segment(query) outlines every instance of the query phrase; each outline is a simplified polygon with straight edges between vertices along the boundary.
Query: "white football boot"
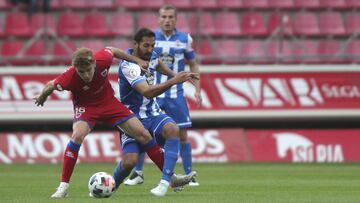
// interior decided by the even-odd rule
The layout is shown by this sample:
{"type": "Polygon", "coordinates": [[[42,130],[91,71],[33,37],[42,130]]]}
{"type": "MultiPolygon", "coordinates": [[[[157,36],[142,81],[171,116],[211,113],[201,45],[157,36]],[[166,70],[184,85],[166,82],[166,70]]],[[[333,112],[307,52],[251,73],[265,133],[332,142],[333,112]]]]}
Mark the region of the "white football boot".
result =
{"type": "Polygon", "coordinates": [[[167,192],[168,188],[170,184],[169,182],[165,180],[161,180],[157,187],[153,188],[151,191],[152,194],[159,197],[165,196],[167,192]]]}
{"type": "Polygon", "coordinates": [[[191,186],[195,187],[200,185],[198,181],[194,178],[189,182],[189,186],[191,186]]]}
{"type": "Polygon", "coordinates": [[[61,182],[55,193],[51,195],[51,198],[64,198],[68,196],[69,183],[61,182]]]}
{"type": "Polygon", "coordinates": [[[134,171],[133,172],[129,178],[125,181],[124,180],[124,184],[128,186],[132,186],[136,185],[141,184],[144,182],[144,178],[143,175],[138,173],[139,172],[134,171]]]}
{"type": "Polygon", "coordinates": [[[183,190],[183,186],[184,186],[191,183],[191,181],[193,181],[197,175],[197,172],[195,171],[193,171],[186,175],[180,175],[174,174],[171,178],[170,184],[173,189],[175,192],[179,192],[179,191],[183,190]]]}

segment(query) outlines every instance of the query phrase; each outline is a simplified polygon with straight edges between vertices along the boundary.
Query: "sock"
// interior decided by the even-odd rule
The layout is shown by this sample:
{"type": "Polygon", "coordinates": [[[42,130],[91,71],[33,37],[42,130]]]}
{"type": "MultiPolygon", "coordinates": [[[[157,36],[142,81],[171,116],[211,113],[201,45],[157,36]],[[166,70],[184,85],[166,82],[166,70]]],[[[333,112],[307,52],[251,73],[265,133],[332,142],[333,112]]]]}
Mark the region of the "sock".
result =
{"type": "Polygon", "coordinates": [[[65,150],[63,157],[63,166],[62,171],[61,182],[64,182],[69,183],[70,179],[78,157],[78,152],[79,150],[81,145],[76,143],[71,140],[70,140],[65,150]]]}
{"type": "Polygon", "coordinates": [[[164,154],[160,147],[159,146],[155,141],[154,139],[153,139],[144,145],[143,146],[143,147],[145,151],[148,155],[151,160],[156,164],[161,171],[162,171],[164,163],[164,154]]]}
{"type": "Polygon", "coordinates": [[[192,158],[191,147],[191,143],[182,143],[184,144],[180,144],[180,155],[182,159],[182,162],[185,174],[189,174],[192,170],[192,158]]]}
{"type": "Polygon", "coordinates": [[[124,180],[131,172],[131,170],[129,171],[122,170],[122,169],[121,163],[123,162],[119,162],[116,167],[114,171],[113,177],[114,177],[116,185],[116,187],[117,189],[124,180]]]}
{"type": "Polygon", "coordinates": [[[167,139],[165,142],[164,148],[165,150],[164,159],[164,163],[162,179],[170,182],[170,178],[173,173],[178,158],[179,150],[179,138],[170,138],[172,139],[167,139]]]}
{"type": "Polygon", "coordinates": [[[143,152],[139,154],[139,158],[137,163],[135,167],[135,171],[140,175],[142,175],[143,168],[144,164],[144,157],[145,153],[143,152]]]}

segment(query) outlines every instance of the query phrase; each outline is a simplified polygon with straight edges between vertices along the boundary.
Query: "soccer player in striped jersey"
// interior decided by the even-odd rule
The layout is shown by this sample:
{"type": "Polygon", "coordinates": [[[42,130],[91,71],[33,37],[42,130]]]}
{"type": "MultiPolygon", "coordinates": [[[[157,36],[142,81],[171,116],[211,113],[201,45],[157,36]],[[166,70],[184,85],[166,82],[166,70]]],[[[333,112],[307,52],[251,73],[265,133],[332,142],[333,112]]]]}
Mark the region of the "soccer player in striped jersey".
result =
{"type": "MultiPolygon", "coordinates": [[[[156,36],[155,51],[160,54],[161,61],[171,69],[175,73],[184,71],[186,59],[188,62],[190,67],[190,71],[194,73],[199,73],[199,68],[192,45],[192,37],[187,33],[181,32],[175,28],[176,24],[176,8],[170,5],[165,5],[159,9],[159,18],[160,30],[155,32],[156,36]]],[[[180,154],[182,161],[185,174],[189,174],[192,170],[192,155],[191,144],[187,139],[187,129],[192,126],[192,124],[188,108],[184,94],[183,84],[179,83],[171,87],[165,92],[157,97],[157,100],[160,107],[162,109],[176,122],[180,129],[180,154]]],[[[127,185],[135,185],[144,182],[143,173],[144,158],[141,156],[133,174],[123,183],[127,185]]],[[[198,105],[200,108],[202,101],[200,90],[200,80],[194,81],[195,89],[195,97],[198,105]]],[[[156,84],[162,83],[170,79],[171,77],[158,73],[155,73],[156,84]]],[[[197,186],[200,184],[195,179],[188,185],[193,186],[197,186]]]]}
{"type": "MultiPolygon", "coordinates": [[[[164,196],[167,192],[169,186],[176,187],[172,179],[174,169],[178,158],[179,148],[179,129],[173,119],[161,111],[156,101],[156,96],[164,92],[172,86],[189,80],[198,79],[198,74],[183,71],[174,75],[172,71],[165,66],[159,59],[157,53],[153,51],[155,43],[155,33],[146,28],[142,28],[134,35],[134,45],[133,49],[129,49],[128,53],[147,61],[149,61],[149,67],[147,71],[143,71],[138,64],[123,59],[119,66],[119,86],[121,102],[128,106],[137,116],[145,127],[148,129],[159,145],[164,148],[164,162],[162,170],[163,174],[158,186],[152,189],[150,192],[156,196],[164,196]],[[163,83],[154,85],[152,75],[157,70],[164,74],[171,76],[172,78],[163,83]]],[[[139,154],[143,152],[138,142],[125,134],[122,134],[121,140],[123,156],[122,160],[117,166],[114,173],[117,188],[131,171],[137,163],[139,154]]],[[[189,183],[197,172],[190,172],[188,176],[184,176],[185,180],[182,185],[189,183]]]]}

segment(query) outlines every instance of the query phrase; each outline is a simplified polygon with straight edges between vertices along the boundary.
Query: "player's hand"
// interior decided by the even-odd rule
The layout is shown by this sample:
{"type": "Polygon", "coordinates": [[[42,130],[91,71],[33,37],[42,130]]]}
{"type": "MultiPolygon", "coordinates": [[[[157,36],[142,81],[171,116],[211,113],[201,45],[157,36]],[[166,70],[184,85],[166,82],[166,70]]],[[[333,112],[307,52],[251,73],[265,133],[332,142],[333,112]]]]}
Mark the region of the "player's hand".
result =
{"type": "Polygon", "coordinates": [[[197,108],[200,108],[202,105],[202,99],[201,92],[195,92],[195,96],[194,94],[196,100],[197,108]]]}
{"type": "Polygon", "coordinates": [[[197,79],[198,81],[199,77],[199,74],[197,73],[195,73],[183,71],[175,75],[175,77],[173,78],[176,82],[177,83],[182,83],[186,81],[189,81],[194,84],[192,80],[197,79]]]}
{"type": "Polygon", "coordinates": [[[139,60],[135,62],[140,66],[141,70],[146,72],[148,68],[149,64],[150,63],[141,59],[137,59],[139,60]]]}
{"type": "Polygon", "coordinates": [[[40,95],[38,95],[33,98],[33,99],[35,103],[36,106],[43,106],[45,102],[47,99],[47,97],[44,97],[40,95]]]}

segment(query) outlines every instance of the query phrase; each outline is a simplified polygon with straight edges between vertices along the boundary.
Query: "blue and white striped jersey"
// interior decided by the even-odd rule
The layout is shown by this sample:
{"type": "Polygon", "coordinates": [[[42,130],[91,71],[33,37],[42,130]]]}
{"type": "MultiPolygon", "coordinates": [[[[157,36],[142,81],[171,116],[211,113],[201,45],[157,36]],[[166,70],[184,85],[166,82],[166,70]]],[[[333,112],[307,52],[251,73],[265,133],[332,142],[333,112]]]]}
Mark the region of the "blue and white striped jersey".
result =
{"type": "MultiPolygon", "coordinates": [[[[156,98],[148,99],[136,91],[133,87],[142,82],[147,80],[150,86],[151,84],[151,78],[158,65],[158,61],[159,59],[157,53],[153,52],[149,65],[149,72],[143,72],[138,64],[130,61],[122,60],[119,65],[118,75],[119,81],[120,101],[126,106],[134,112],[138,118],[148,118],[152,116],[156,116],[161,114],[161,111],[156,101],[156,98]]],[[[130,49],[126,51],[130,54],[134,50],[130,49]]]]}
{"type": "MultiPolygon", "coordinates": [[[[156,37],[155,40],[155,50],[158,54],[163,63],[167,65],[173,72],[177,73],[185,70],[185,59],[189,60],[193,60],[195,57],[195,53],[192,47],[192,38],[189,34],[185,33],[175,30],[174,34],[169,37],[167,37],[159,30],[155,32],[156,37]]],[[[170,98],[174,99],[180,96],[184,96],[183,85],[182,83],[180,84],[174,85],[168,90],[164,93],[158,96],[160,98],[170,98]]],[[[162,83],[169,79],[167,75],[163,75],[160,73],[156,72],[156,84],[162,83]]]]}

